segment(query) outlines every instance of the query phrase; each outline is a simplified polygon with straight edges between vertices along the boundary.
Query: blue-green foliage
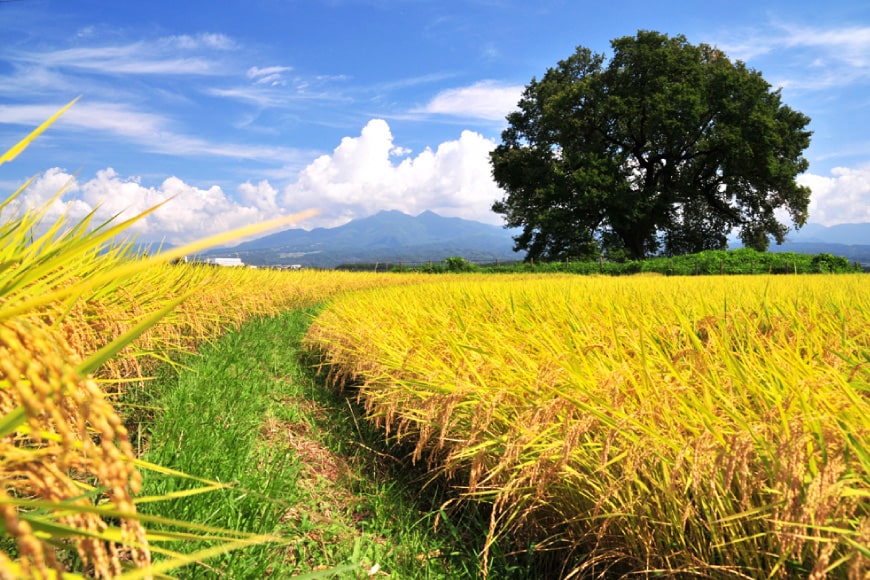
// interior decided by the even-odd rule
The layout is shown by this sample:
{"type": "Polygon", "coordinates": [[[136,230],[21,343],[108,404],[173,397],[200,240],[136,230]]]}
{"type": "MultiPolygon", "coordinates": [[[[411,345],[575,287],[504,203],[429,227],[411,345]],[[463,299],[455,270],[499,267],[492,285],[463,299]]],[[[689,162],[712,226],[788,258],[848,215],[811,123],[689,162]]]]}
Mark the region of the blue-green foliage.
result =
{"type": "Polygon", "coordinates": [[[451,258],[445,261],[446,265],[432,264],[415,268],[402,268],[401,271],[423,271],[433,273],[463,271],[473,271],[490,273],[539,272],[553,272],[585,274],[625,275],[643,273],[658,273],[663,275],[766,274],[850,273],[862,271],[861,266],[842,257],[824,253],[815,255],[786,252],[761,252],[748,248],[732,250],[712,250],[699,253],[672,257],[659,257],[638,261],[610,261],[605,259],[552,262],[529,262],[506,264],[488,264],[476,265],[463,261],[469,268],[463,269],[453,262],[462,258],[451,258]]]}

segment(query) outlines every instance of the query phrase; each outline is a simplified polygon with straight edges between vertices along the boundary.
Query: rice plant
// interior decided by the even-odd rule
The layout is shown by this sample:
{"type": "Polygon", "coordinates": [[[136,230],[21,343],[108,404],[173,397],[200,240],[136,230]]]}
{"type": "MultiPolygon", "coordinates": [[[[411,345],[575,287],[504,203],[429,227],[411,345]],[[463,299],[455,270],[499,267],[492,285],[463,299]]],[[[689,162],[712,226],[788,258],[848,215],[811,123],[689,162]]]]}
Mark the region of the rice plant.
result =
{"type": "MultiPolygon", "coordinates": [[[[138,460],[126,427],[108,395],[143,377],[142,360],[168,360],[175,351],[189,348],[248,317],[279,309],[300,297],[265,273],[231,294],[234,303],[215,309],[216,295],[201,292],[218,276],[191,268],[172,269],[166,263],[185,254],[302,219],[311,213],[275,220],[207,239],[150,258],[132,253],[130,244],[117,241],[127,227],[158,208],[122,222],[94,223],[92,214],[75,223],[64,217],[47,224],[48,208],[64,193],[40,207],[14,210],[26,184],[0,205],[0,368],[0,577],[151,577],[214,554],[265,541],[286,542],[282,538],[259,536],[141,515],[137,509],[142,469],[167,470],[138,460]],[[211,546],[191,555],[168,552],[159,544],[185,538],[211,541],[211,546]],[[172,524],[178,531],[149,532],[149,523],[172,524]],[[151,562],[154,553],[166,555],[158,562],[151,562]]],[[[71,103],[0,157],[0,165],[10,161],[69,107],[71,103]]],[[[221,292],[243,281],[241,274],[218,285],[221,292]]],[[[202,481],[198,494],[223,486],[216,482],[202,481]]]]}
{"type": "Polygon", "coordinates": [[[629,574],[750,578],[794,576],[864,578],[870,569],[870,398],[870,292],[863,275],[815,277],[682,278],[466,277],[461,281],[370,291],[339,297],[309,330],[308,345],[320,353],[335,382],[356,384],[372,419],[384,428],[389,438],[413,444],[412,456],[453,478],[462,498],[492,505],[491,542],[507,539],[562,553],[565,577],[629,574]]]}

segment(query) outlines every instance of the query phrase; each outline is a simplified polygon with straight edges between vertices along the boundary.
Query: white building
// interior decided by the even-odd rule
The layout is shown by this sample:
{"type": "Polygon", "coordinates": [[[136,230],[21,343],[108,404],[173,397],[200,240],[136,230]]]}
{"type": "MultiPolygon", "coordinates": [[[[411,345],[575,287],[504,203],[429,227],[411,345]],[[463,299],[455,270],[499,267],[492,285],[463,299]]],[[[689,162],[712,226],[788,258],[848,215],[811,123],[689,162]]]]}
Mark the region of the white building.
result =
{"type": "Polygon", "coordinates": [[[244,267],[244,264],[240,258],[209,258],[206,263],[227,267],[244,267]]]}

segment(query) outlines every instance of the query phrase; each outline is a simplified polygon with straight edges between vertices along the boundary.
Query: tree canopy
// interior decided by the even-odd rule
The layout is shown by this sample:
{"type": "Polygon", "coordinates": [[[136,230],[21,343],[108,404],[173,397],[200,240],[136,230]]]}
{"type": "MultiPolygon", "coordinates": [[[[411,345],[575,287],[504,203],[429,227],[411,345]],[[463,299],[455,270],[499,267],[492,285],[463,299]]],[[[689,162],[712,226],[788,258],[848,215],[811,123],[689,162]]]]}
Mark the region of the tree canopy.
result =
{"type": "Polygon", "coordinates": [[[493,204],[493,211],[504,215],[506,226],[523,228],[515,240],[515,250],[527,250],[527,258],[542,259],[593,256],[602,252],[615,257],[641,258],[659,253],[673,255],[727,247],[727,236],[735,229],[746,246],[765,251],[771,238],[781,244],[789,228],[779,221],[786,214],[798,229],[806,221],[810,190],[797,184],[796,177],[809,167],[802,155],[810,143],[809,118],[781,103],[781,95],[757,72],[708,45],[690,45],[684,36],[669,37],[657,32],[643,31],[611,41],[612,58],[581,48],[527,86],[502,135],[502,143],[490,154],[494,179],[507,195],[493,204]]]}

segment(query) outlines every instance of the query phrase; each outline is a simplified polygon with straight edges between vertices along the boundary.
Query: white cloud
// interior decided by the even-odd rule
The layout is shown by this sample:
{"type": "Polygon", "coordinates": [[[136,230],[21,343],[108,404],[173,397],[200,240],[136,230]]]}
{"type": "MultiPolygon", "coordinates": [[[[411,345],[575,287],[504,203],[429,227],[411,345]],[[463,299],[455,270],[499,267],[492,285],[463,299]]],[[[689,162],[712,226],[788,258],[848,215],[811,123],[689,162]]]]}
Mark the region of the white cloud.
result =
{"type": "Polygon", "coordinates": [[[201,34],[196,36],[182,35],[124,44],[84,47],[23,53],[10,51],[5,54],[10,61],[20,65],[59,69],[76,69],[103,74],[174,75],[217,75],[223,68],[219,60],[207,57],[213,50],[226,51],[237,47],[233,40],[221,34],[201,34]]]}
{"type": "Polygon", "coordinates": [[[870,76],[870,26],[852,26],[828,28],[780,23],[774,23],[764,29],[747,30],[716,44],[732,58],[748,62],[761,61],[767,56],[776,57],[779,78],[770,80],[774,86],[794,89],[817,90],[846,86],[867,81],[870,76]]]}
{"type": "Polygon", "coordinates": [[[279,207],[278,202],[279,192],[266,180],[261,180],[257,185],[247,182],[240,185],[238,189],[241,198],[250,205],[264,211],[269,212],[277,216],[283,213],[283,209],[279,207]]]}
{"type": "MultiPolygon", "coordinates": [[[[118,213],[124,220],[172,197],[166,205],[130,229],[145,241],[162,240],[178,244],[264,220],[309,209],[320,209],[321,215],[300,225],[304,227],[331,227],[387,209],[395,209],[414,215],[426,210],[496,224],[503,221],[490,210],[492,202],[504,196],[491,177],[489,155],[496,143],[472,131],[463,131],[458,139],[447,141],[413,156],[395,157],[395,153],[402,148],[396,144],[388,123],[374,118],[354,137],[345,137],[331,154],[320,156],[306,166],[289,185],[278,187],[266,180],[242,183],[232,195],[217,185],[198,187],[173,176],[154,186],[144,185],[139,177],[121,177],[111,167],[98,172],[93,178],[83,180],[57,167],[44,172],[24,193],[18,206],[40,206],[65,187],[66,194],[52,206],[48,218],[55,218],[65,211],[71,219],[80,219],[96,208],[96,224],[118,213]]],[[[810,222],[826,225],[854,222],[870,222],[870,164],[855,168],[837,167],[828,175],[802,174],[800,183],[811,187],[810,222]]]]}
{"type": "Polygon", "coordinates": [[[431,73],[427,74],[390,81],[378,83],[370,87],[371,90],[377,93],[389,92],[400,89],[411,88],[443,81],[456,75],[449,73],[431,73]]]}
{"type": "Polygon", "coordinates": [[[78,193],[80,189],[75,177],[58,168],[53,168],[46,171],[35,179],[22,195],[11,204],[12,211],[23,211],[28,209],[41,208],[60,192],[64,192],[63,198],[58,198],[51,205],[46,213],[45,223],[52,223],[62,216],[65,212],[70,219],[77,221],[86,216],[93,208],[80,199],[69,199],[78,193]]]}
{"type": "Polygon", "coordinates": [[[181,57],[162,54],[164,50],[154,51],[153,46],[143,42],[137,42],[127,45],[90,48],[77,48],[38,53],[29,53],[18,60],[46,67],[82,69],[107,74],[153,74],[176,75],[197,75],[214,74],[216,66],[214,62],[198,57],[181,57]]]}
{"type": "Polygon", "coordinates": [[[406,157],[412,153],[411,149],[400,146],[394,146],[390,151],[390,156],[401,157],[406,157]]]}
{"type": "MultiPolygon", "coordinates": [[[[194,157],[216,157],[236,159],[267,160],[284,163],[298,164],[301,153],[296,150],[282,147],[262,146],[233,143],[214,142],[177,133],[171,130],[172,120],[157,114],[139,111],[127,105],[101,102],[90,102],[81,100],[57,121],[56,128],[73,128],[91,135],[97,132],[103,132],[138,144],[153,152],[194,157]]],[[[37,126],[60,109],[62,104],[48,105],[0,105],[0,124],[5,123],[32,126],[37,126]]]]}
{"type": "Polygon", "coordinates": [[[857,168],[836,167],[832,169],[830,177],[804,173],[798,180],[800,184],[810,187],[812,193],[809,208],[809,221],[828,226],[843,223],[870,223],[870,163],[857,168]]]}
{"type": "Polygon", "coordinates": [[[193,50],[204,48],[219,50],[232,50],[238,47],[237,43],[229,37],[223,34],[217,33],[202,33],[194,36],[188,35],[182,35],[169,37],[163,41],[182,49],[193,50]]]}
{"type": "Polygon", "coordinates": [[[262,108],[276,107],[285,104],[287,100],[285,96],[276,92],[255,84],[255,85],[238,88],[225,89],[215,88],[211,88],[204,90],[205,94],[218,97],[250,103],[262,108]]]}
{"type": "Polygon", "coordinates": [[[357,137],[345,137],[330,155],[321,155],[301,171],[295,181],[280,191],[266,180],[238,185],[237,196],[230,195],[217,185],[205,188],[189,184],[177,177],[169,177],[157,186],[145,186],[138,177],[122,177],[110,168],[99,171],[94,178],[83,181],[58,167],[46,171],[26,190],[21,200],[24,206],[40,206],[65,187],[67,193],[50,209],[49,218],[56,218],[65,210],[70,219],[77,220],[96,208],[95,223],[100,223],[117,214],[123,221],[168,199],[167,204],[129,229],[146,241],[161,240],[178,244],[252,223],[313,208],[321,211],[321,216],[304,223],[305,227],[323,226],[330,227],[386,209],[397,209],[413,215],[429,210],[445,215],[496,223],[501,220],[489,210],[492,202],[503,196],[490,175],[489,154],[496,144],[475,132],[463,131],[458,139],[442,143],[434,150],[427,148],[415,157],[407,156],[410,151],[397,145],[386,121],[375,119],[369,122],[357,137]],[[394,162],[397,153],[406,156],[394,162]]]}
{"type": "Polygon", "coordinates": [[[297,181],[284,189],[283,206],[290,211],[313,207],[321,211],[320,225],[332,226],[385,209],[397,209],[413,215],[429,210],[445,215],[496,223],[501,221],[490,209],[492,202],[502,197],[502,193],[492,179],[488,153],[495,147],[495,143],[475,132],[463,131],[458,139],[440,144],[435,151],[427,148],[415,157],[407,157],[396,164],[389,158],[396,150],[390,128],[384,120],[374,119],[367,124],[358,137],[345,137],[331,155],[324,155],[316,159],[301,172],[297,181]]]}
{"type": "Polygon", "coordinates": [[[284,108],[290,106],[297,106],[301,103],[317,103],[346,101],[347,97],[333,91],[327,87],[331,82],[343,80],[342,77],[320,76],[306,78],[298,76],[288,78],[285,73],[293,69],[289,67],[269,67],[263,68],[253,67],[245,74],[252,83],[228,88],[211,87],[202,90],[207,95],[253,104],[260,108],[284,108]]]}
{"type": "Polygon", "coordinates": [[[250,68],[247,72],[247,77],[252,80],[255,84],[271,86],[286,86],[287,82],[283,77],[283,73],[291,71],[292,67],[275,66],[260,68],[255,66],[250,68]]]}
{"type": "Polygon", "coordinates": [[[870,62],[870,26],[857,27],[853,26],[842,28],[825,29],[809,26],[781,25],[784,32],[782,40],[786,45],[796,47],[817,47],[823,49],[854,66],[866,67],[870,62]]]}
{"type": "Polygon", "coordinates": [[[255,79],[260,77],[283,73],[292,70],[292,67],[278,66],[263,67],[263,68],[253,66],[247,72],[248,78],[255,79]]]}
{"type": "Polygon", "coordinates": [[[240,188],[243,198],[241,202],[228,195],[217,185],[205,189],[191,185],[176,177],[167,178],[157,187],[145,187],[137,177],[122,178],[111,167],[98,172],[94,178],[83,182],[60,168],[53,168],[43,173],[24,193],[17,206],[21,208],[42,206],[64,187],[66,192],[50,209],[46,220],[54,220],[65,211],[70,220],[77,221],[95,209],[94,224],[103,223],[118,214],[117,222],[128,219],[166,200],[167,204],[129,228],[128,232],[139,236],[144,241],[164,241],[174,244],[187,242],[285,214],[275,204],[278,192],[264,182],[256,186],[244,183],[240,188]]]}
{"type": "Polygon", "coordinates": [[[505,85],[490,81],[481,81],[470,86],[450,89],[441,92],[422,108],[413,111],[419,113],[438,114],[497,121],[503,120],[508,113],[515,109],[523,91],[524,87],[519,85],[505,85]]]}

